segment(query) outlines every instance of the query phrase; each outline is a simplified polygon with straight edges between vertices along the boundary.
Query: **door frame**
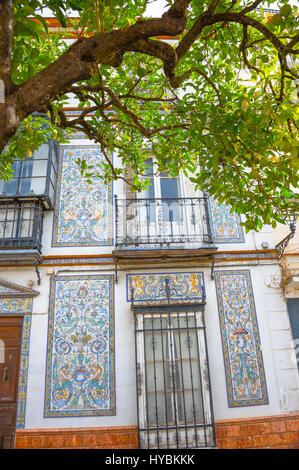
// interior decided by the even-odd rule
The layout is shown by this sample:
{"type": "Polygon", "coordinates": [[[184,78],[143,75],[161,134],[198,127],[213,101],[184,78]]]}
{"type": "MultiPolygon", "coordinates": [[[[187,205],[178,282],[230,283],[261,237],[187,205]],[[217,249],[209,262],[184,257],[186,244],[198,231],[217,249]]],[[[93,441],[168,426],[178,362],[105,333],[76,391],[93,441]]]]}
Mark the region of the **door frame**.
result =
{"type": "MultiPolygon", "coordinates": [[[[10,426],[8,423],[8,428],[11,427],[11,432],[7,435],[8,437],[13,436],[9,446],[10,447],[6,447],[5,442],[5,433],[3,436],[3,441],[4,442],[0,443],[1,448],[14,448],[15,444],[17,424],[18,408],[19,386],[20,379],[21,361],[22,353],[23,335],[24,315],[18,314],[9,314],[1,312],[0,315],[0,327],[19,326],[21,330],[17,345],[17,359],[15,373],[14,396],[15,400],[11,403],[0,403],[0,411],[2,411],[2,407],[7,410],[7,415],[12,415],[13,419],[10,426]],[[19,322],[15,322],[18,318],[19,322]]],[[[4,343],[4,364],[6,363],[5,356],[6,352],[4,343]]],[[[4,367],[2,372],[4,374],[4,367]]],[[[2,380],[1,376],[0,380],[2,380]]]]}

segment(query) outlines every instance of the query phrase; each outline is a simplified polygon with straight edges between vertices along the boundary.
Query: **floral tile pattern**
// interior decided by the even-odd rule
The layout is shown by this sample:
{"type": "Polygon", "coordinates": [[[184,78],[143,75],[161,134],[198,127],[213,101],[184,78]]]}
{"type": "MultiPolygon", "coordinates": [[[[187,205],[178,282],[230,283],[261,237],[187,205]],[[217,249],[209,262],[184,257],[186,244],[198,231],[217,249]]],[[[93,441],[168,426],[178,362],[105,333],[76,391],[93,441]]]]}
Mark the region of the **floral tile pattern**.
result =
{"type": "Polygon", "coordinates": [[[54,277],[51,283],[46,382],[45,417],[115,415],[114,354],[114,314],[113,275],[95,275],[93,276],[80,276],[54,277]]]}
{"type": "Polygon", "coordinates": [[[203,273],[179,272],[181,273],[167,273],[135,274],[127,274],[127,301],[130,301],[133,295],[134,302],[153,301],[157,301],[161,302],[169,300],[174,301],[196,301],[201,300],[205,297],[203,273]]]}
{"type": "Polygon", "coordinates": [[[268,400],[264,370],[252,287],[249,269],[238,271],[215,271],[215,278],[224,358],[229,407],[235,407],[267,404],[268,400]]]}
{"type": "Polygon", "coordinates": [[[98,178],[93,177],[90,184],[81,176],[79,166],[74,162],[79,158],[86,161],[87,165],[91,165],[96,171],[100,171],[97,165],[103,161],[103,156],[98,145],[76,146],[63,146],[60,151],[60,159],[58,175],[52,246],[81,246],[112,245],[112,184],[106,185],[98,178]]]}
{"type": "Polygon", "coordinates": [[[221,243],[242,243],[245,241],[243,231],[240,225],[240,217],[234,212],[230,212],[231,208],[228,204],[219,204],[216,200],[209,196],[208,202],[209,200],[208,207],[209,211],[212,235],[214,243],[218,244],[221,243]]]}
{"type": "Polygon", "coordinates": [[[30,338],[31,326],[32,314],[31,316],[32,308],[32,298],[31,301],[30,313],[24,315],[23,320],[22,344],[20,361],[19,384],[18,392],[17,413],[16,428],[21,429],[25,427],[26,398],[27,390],[28,376],[29,356],[30,338]]]}
{"type": "Polygon", "coordinates": [[[15,297],[9,298],[10,297],[2,298],[0,296],[0,311],[4,313],[15,314],[22,314],[26,313],[31,312],[32,304],[32,298],[13,298],[15,297]]]}

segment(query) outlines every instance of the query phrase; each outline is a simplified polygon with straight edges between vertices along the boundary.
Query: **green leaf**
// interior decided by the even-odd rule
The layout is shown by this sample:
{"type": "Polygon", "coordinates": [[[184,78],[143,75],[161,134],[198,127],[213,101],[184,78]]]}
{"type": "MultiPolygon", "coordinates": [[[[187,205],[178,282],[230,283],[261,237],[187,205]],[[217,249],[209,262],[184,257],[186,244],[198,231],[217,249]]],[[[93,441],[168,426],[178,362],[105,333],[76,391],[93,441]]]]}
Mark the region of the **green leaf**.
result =
{"type": "Polygon", "coordinates": [[[281,14],[274,14],[270,21],[271,24],[275,26],[279,26],[282,20],[282,18],[281,14]]]}
{"type": "Polygon", "coordinates": [[[284,5],[284,6],[280,8],[280,13],[283,17],[287,18],[290,14],[292,12],[292,8],[291,5],[287,4],[284,5]]]}

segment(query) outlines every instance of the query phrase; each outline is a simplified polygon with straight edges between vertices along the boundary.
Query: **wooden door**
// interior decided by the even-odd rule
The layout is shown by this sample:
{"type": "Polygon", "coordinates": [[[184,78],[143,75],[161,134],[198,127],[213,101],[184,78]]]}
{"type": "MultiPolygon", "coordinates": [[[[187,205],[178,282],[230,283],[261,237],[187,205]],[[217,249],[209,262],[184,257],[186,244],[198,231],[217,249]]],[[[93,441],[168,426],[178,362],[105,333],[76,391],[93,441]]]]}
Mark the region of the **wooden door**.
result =
{"type": "Polygon", "coordinates": [[[0,316],[0,346],[2,350],[0,357],[0,448],[5,449],[14,448],[17,409],[18,385],[20,358],[22,331],[23,317],[8,317],[0,316]]]}

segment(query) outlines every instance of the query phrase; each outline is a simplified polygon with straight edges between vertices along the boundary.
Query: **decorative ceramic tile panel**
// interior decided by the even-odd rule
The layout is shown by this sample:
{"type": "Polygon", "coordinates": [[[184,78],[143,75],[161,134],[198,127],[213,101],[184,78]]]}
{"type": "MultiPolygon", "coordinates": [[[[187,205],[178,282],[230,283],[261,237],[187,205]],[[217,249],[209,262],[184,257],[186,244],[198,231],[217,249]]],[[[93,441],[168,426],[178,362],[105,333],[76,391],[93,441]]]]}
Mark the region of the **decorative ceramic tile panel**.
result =
{"type": "Polygon", "coordinates": [[[131,301],[133,292],[134,302],[138,302],[159,301],[159,302],[168,301],[168,297],[172,301],[194,301],[203,300],[205,296],[204,287],[204,282],[203,273],[198,272],[194,273],[188,272],[182,272],[178,273],[162,273],[140,274],[127,274],[127,301],[131,301]],[[169,293],[167,296],[167,288],[169,293]]]}
{"type": "Polygon", "coordinates": [[[264,369],[261,350],[251,279],[249,270],[242,270],[238,271],[215,271],[215,278],[224,357],[229,407],[235,407],[267,404],[268,400],[264,369]]]}
{"type": "Polygon", "coordinates": [[[211,197],[207,200],[209,201],[208,206],[209,211],[212,235],[214,243],[240,243],[244,242],[244,236],[242,228],[240,225],[240,217],[234,212],[230,213],[231,207],[226,204],[220,204],[215,200],[211,197]]]}
{"type": "Polygon", "coordinates": [[[52,246],[79,246],[112,245],[112,184],[106,185],[98,178],[91,178],[91,184],[88,183],[86,179],[81,176],[79,166],[74,162],[79,158],[86,161],[87,165],[91,165],[98,171],[96,165],[103,161],[103,156],[98,145],[93,145],[89,146],[65,146],[61,148],[57,187],[52,246]]]}
{"type": "Polygon", "coordinates": [[[0,298],[0,310],[2,313],[15,314],[22,314],[30,312],[31,310],[32,299],[30,298],[0,298]]]}
{"type": "MultiPolygon", "coordinates": [[[[31,314],[32,306],[31,304],[30,314],[24,315],[23,320],[22,343],[20,362],[19,383],[18,393],[17,412],[16,428],[21,429],[25,427],[26,396],[27,392],[28,373],[29,357],[30,338],[31,324],[32,315],[31,314]]],[[[32,305],[32,298],[31,303],[32,305]]]]}
{"type": "Polygon", "coordinates": [[[46,383],[45,417],[57,417],[111,415],[115,415],[114,357],[114,314],[113,275],[96,275],[94,276],[80,276],[54,277],[51,283],[48,340],[46,383]]]}

